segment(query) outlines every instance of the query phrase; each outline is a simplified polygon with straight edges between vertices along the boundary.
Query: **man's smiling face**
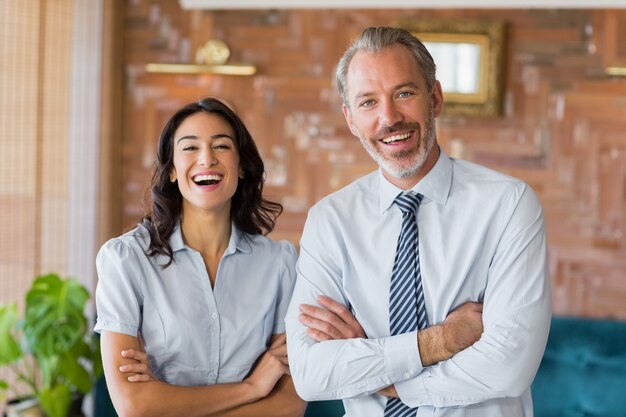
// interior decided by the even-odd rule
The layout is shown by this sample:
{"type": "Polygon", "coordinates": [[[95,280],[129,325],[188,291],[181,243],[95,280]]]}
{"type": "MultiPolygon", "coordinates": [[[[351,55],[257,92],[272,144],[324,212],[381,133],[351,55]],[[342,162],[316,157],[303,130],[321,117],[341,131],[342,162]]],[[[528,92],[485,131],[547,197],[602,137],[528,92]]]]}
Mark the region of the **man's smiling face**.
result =
{"type": "Polygon", "coordinates": [[[434,119],[439,116],[443,107],[443,99],[439,82],[429,91],[421,70],[413,56],[405,46],[397,44],[376,52],[362,51],[356,53],[349,65],[346,82],[348,105],[344,105],[344,114],[352,133],[360,139],[364,147],[381,168],[386,179],[402,188],[409,188],[406,184],[415,184],[434,164],[438,155],[434,119]]]}

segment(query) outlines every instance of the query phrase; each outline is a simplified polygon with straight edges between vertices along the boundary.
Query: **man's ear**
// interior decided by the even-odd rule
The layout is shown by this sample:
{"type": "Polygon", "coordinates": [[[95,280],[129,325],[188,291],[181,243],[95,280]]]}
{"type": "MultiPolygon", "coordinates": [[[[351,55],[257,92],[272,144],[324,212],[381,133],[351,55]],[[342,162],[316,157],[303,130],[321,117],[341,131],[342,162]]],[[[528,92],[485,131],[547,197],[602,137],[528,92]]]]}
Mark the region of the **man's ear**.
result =
{"type": "Polygon", "coordinates": [[[442,89],[441,84],[438,80],[435,80],[432,91],[431,96],[433,104],[433,109],[434,117],[439,117],[442,113],[444,106],[444,101],[442,89]]]}
{"type": "Polygon", "coordinates": [[[342,106],[343,113],[347,123],[350,130],[353,135],[359,137],[358,131],[354,125],[349,107],[344,103],[342,106]]]}

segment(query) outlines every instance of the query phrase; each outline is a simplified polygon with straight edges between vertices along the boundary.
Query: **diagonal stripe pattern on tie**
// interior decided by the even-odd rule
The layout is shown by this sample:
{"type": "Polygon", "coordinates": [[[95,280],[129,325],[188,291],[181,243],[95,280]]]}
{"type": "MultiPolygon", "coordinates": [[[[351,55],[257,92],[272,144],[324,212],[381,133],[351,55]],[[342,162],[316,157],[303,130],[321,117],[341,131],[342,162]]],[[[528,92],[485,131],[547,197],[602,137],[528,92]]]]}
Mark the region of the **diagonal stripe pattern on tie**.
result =
{"type": "MultiPolygon", "coordinates": [[[[418,231],[416,215],[423,196],[419,194],[400,194],[393,202],[401,209],[403,217],[401,231],[399,237],[391,280],[389,304],[390,335],[396,335],[423,329],[428,325],[421,280],[419,261],[418,231]]],[[[387,402],[385,409],[384,417],[407,417],[416,415],[416,409],[406,406],[400,399],[390,398],[387,402]]]]}

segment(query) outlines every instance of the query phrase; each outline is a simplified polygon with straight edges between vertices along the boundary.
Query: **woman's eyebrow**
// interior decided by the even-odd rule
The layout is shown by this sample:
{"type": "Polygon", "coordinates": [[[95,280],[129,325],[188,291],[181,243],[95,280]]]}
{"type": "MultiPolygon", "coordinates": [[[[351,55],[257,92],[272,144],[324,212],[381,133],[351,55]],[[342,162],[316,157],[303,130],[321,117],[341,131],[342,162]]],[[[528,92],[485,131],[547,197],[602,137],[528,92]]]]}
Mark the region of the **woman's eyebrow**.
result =
{"type": "Polygon", "coordinates": [[[179,138],[176,143],[178,144],[181,141],[187,139],[198,139],[198,137],[194,135],[186,135],[184,136],[179,138]]]}
{"type": "MultiPolygon", "coordinates": [[[[234,140],[229,134],[221,133],[218,134],[210,135],[210,139],[216,139],[227,138],[233,140],[234,140]]],[[[191,140],[198,140],[199,138],[198,136],[192,135],[186,135],[181,137],[176,141],[177,145],[180,141],[188,139],[191,140]]]]}

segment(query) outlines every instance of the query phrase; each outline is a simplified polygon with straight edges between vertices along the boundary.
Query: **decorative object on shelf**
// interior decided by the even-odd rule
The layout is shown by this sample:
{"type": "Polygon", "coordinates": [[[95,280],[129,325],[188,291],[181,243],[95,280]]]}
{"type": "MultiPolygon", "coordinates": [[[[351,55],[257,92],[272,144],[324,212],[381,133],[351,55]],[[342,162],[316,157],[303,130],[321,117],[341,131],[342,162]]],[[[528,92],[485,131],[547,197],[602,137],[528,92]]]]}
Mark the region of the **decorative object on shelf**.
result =
{"type": "Polygon", "coordinates": [[[195,74],[208,73],[226,75],[232,75],[247,76],[256,74],[256,67],[251,65],[241,64],[227,64],[230,54],[230,50],[226,44],[220,40],[214,39],[208,41],[196,51],[196,64],[170,64],[150,63],[146,65],[146,72],[160,73],[195,74]]]}
{"type": "Polygon", "coordinates": [[[451,20],[402,20],[397,24],[413,33],[422,40],[433,57],[437,66],[437,78],[441,81],[445,100],[444,113],[449,115],[472,116],[500,116],[502,112],[502,105],[505,71],[505,31],[506,27],[504,22],[459,21],[451,20]]]}
{"type": "MultiPolygon", "coordinates": [[[[0,305],[0,368],[6,368],[13,372],[17,381],[26,385],[30,390],[25,399],[10,401],[6,411],[13,410],[19,415],[26,415],[18,411],[33,407],[33,399],[37,402],[47,417],[73,417],[80,416],[80,407],[83,396],[91,391],[92,383],[103,374],[98,340],[93,335],[84,311],[89,294],[86,288],[75,279],[61,278],[54,273],[36,278],[26,295],[25,312],[23,318],[19,319],[16,304],[0,305]]],[[[16,395],[15,388],[10,386],[7,381],[0,380],[0,391],[11,390],[16,395]]]]}
{"type": "Polygon", "coordinates": [[[215,64],[220,65],[225,64],[230,56],[230,50],[226,44],[223,41],[214,39],[206,42],[202,47],[198,48],[196,55],[196,63],[200,65],[203,64],[211,65],[215,64]]]}

